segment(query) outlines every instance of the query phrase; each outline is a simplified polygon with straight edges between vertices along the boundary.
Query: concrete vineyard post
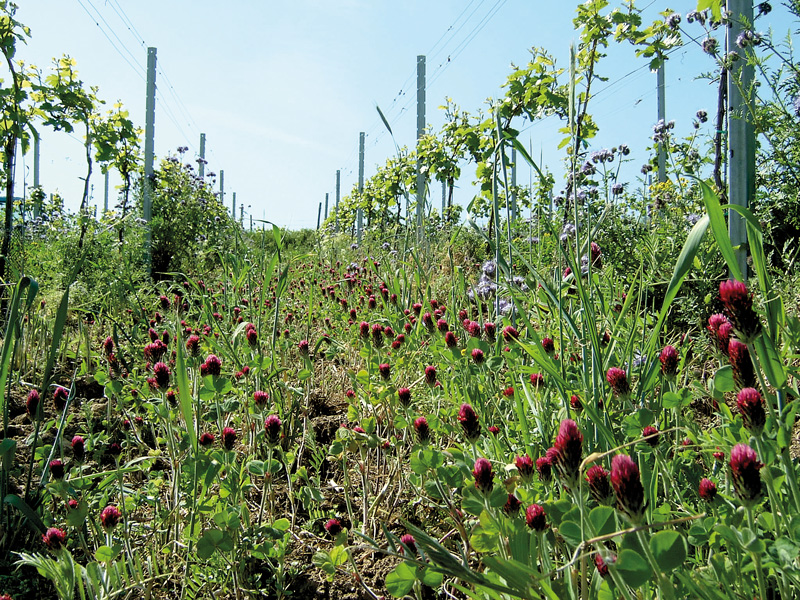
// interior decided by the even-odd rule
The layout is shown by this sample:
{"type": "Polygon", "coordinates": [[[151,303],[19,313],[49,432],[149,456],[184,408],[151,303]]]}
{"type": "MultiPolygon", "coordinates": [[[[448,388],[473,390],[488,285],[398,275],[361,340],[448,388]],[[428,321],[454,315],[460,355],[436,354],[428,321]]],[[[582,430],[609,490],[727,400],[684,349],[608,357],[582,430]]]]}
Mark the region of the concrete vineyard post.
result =
{"type": "MultiPolygon", "coordinates": [[[[425,81],[426,73],[426,59],[425,55],[417,55],[417,141],[424,135],[426,117],[425,114],[425,99],[426,85],[425,81]]],[[[417,160],[417,175],[416,180],[417,194],[417,205],[416,215],[417,233],[418,243],[422,238],[422,226],[424,210],[425,196],[425,176],[421,170],[422,164],[419,158],[417,160]]]]}
{"type": "Polygon", "coordinates": [[[154,143],[156,75],[157,48],[148,46],[147,75],[146,112],[144,162],[143,209],[143,218],[147,224],[145,240],[148,271],[150,273],[152,266],[151,246],[152,240],[151,235],[150,222],[152,215],[152,209],[151,188],[154,169],[154,143]]]}
{"type": "MultiPolygon", "coordinates": [[[[728,0],[728,8],[731,13],[731,25],[727,30],[727,52],[738,51],[740,56],[739,60],[733,63],[728,79],[728,96],[729,100],[728,123],[728,151],[729,203],[744,207],[748,207],[755,193],[755,137],[751,119],[742,90],[747,93],[751,91],[754,75],[753,65],[748,65],[744,50],[737,50],[736,39],[744,30],[742,23],[753,24],[753,12],[752,3],[748,0],[728,0]],[[737,86],[735,79],[738,74],[740,80],[737,86]]],[[[738,264],[743,277],[747,278],[746,248],[747,236],[745,220],[736,212],[730,210],[728,215],[729,237],[735,251],[738,264]]]]}
{"type": "MultiPolygon", "coordinates": [[[[358,186],[359,195],[363,194],[364,182],[364,160],[365,132],[360,132],[359,137],[359,163],[358,186]]],[[[357,243],[361,244],[363,232],[362,230],[363,224],[363,211],[360,205],[357,210],[357,243]]]]}
{"type": "Polygon", "coordinates": [[[200,139],[200,144],[199,157],[200,157],[198,173],[201,178],[204,177],[205,171],[205,156],[206,134],[201,132],[200,139]]]}

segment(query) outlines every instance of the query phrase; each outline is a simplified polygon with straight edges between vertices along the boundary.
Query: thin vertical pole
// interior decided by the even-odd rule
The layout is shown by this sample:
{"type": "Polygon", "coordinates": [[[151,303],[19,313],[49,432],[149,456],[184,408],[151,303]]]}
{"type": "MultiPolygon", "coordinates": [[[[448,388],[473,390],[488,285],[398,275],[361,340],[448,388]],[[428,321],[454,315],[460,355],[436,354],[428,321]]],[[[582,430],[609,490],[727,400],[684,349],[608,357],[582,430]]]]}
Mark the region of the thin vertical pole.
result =
{"type": "Polygon", "coordinates": [[[320,202],[318,206],[318,212],[317,225],[316,230],[319,231],[321,222],[322,206],[322,202],[320,202]]]}
{"type": "MultiPolygon", "coordinates": [[[[364,181],[364,176],[365,132],[360,132],[359,137],[359,163],[358,186],[359,195],[363,193],[364,181]]],[[[360,244],[362,240],[363,215],[363,211],[360,206],[357,210],[357,243],[360,244]]]]}
{"type": "Polygon", "coordinates": [[[446,181],[442,181],[442,209],[441,213],[444,218],[446,206],[446,181]]]}
{"type": "Polygon", "coordinates": [[[327,220],[328,216],[328,203],[329,195],[330,194],[326,193],[325,196],[324,219],[327,220]]]}
{"type": "Polygon", "coordinates": [[[198,170],[200,178],[204,177],[205,171],[205,155],[206,137],[206,133],[201,133],[200,138],[200,151],[199,172],[198,170]]]}
{"type": "Polygon", "coordinates": [[[148,272],[152,269],[151,243],[152,239],[149,223],[152,216],[151,185],[154,169],[154,146],[155,112],[156,68],[157,48],[148,46],[146,111],[144,165],[143,208],[143,219],[147,222],[145,242],[148,272]]]}
{"type": "MultiPolygon", "coordinates": [[[[747,61],[743,50],[737,49],[735,41],[743,30],[742,22],[753,23],[753,14],[752,3],[748,0],[728,0],[728,7],[732,16],[731,25],[727,30],[727,51],[739,51],[740,59],[734,63],[728,78],[728,95],[730,106],[728,121],[729,161],[729,202],[747,208],[755,193],[755,136],[746,100],[742,92],[750,93],[754,75],[753,67],[747,61]]],[[[730,242],[734,248],[738,264],[744,278],[747,279],[746,249],[747,233],[744,219],[736,211],[729,211],[728,220],[730,242]]]]}
{"type": "Polygon", "coordinates": [[[249,229],[251,233],[253,229],[253,219],[252,212],[249,216],[249,229]]]}
{"type": "MultiPolygon", "coordinates": [[[[662,60],[657,72],[658,117],[658,121],[666,122],[665,82],[665,78],[664,61],[662,60]]],[[[664,143],[660,141],[658,152],[658,181],[662,183],[666,181],[666,149],[664,143]]]]}
{"type": "MultiPolygon", "coordinates": [[[[40,157],[40,141],[38,133],[34,131],[33,133],[34,139],[34,188],[38,190],[40,183],[39,173],[40,157]]],[[[42,201],[38,200],[34,204],[34,217],[35,219],[40,217],[42,201]]]]}
{"type": "Polygon", "coordinates": [[[511,217],[512,221],[515,221],[517,217],[517,197],[516,193],[517,179],[517,165],[516,148],[512,148],[511,156],[512,166],[511,172],[512,178],[511,184],[512,188],[511,195],[511,217]]]}
{"type": "MultiPolygon", "coordinates": [[[[425,55],[417,55],[417,141],[424,135],[426,118],[425,113],[425,99],[426,85],[425,81],[426,71],[426,59],[425,55]]],[[[418,242],[422,237],[422,227],[425,199],[425,176],[422,172],[422,164],[418,157],[417,166],[417,176],[416,180],[417,194],[417,208],[416,214],[418,242]]]]}
{"type": "Polygon", "coordinates": [[[109,194],[109,166],[104,173],[104,213],[108,212],[109,194]]]}
{"type": "Polygon", "coordinates": [[[38,133],[34,132],[33,134],[34,140],[34,155],[33,178],[33,183],[34,187],[38,187],[40,184],[40,141],[38,133]]]}
{"type": "MultiPolygon", "coordinates": [[[[240,224],[243,228],[243,224],[244,208],[243,203],[241,204],[240,205],[240,224]]],[[[235,196],[235,191],[234,194],[235,196]]]]}
{"type": "Polygon", "coordinates": [[[340,192],[340,170],[336,171],[335,196],[336,222],[335,229],[338,234],[339,228],[339,215],[338,208],[339,210],[340,192]]]}

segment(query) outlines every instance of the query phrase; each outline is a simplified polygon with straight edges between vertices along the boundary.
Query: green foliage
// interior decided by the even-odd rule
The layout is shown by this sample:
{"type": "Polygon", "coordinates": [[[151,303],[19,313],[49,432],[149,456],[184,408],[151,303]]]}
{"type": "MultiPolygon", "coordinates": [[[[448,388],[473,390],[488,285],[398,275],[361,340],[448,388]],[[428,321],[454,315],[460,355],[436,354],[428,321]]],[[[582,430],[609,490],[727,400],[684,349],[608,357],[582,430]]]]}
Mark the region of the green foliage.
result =
{"type": "Polygon", "coordinates": [[[162,160],[153,177],[151,197],[152,201],[152,219],[150,224],[152,233],[152,270],[154,277],[159,278],[174,272],[203,272],[219,264],[219,256],[232,250],[237,236],[237,227],[211,187],[211,183],[197,176],[192,165],[182,164],[179,158],[173,156],[162,160]]]}

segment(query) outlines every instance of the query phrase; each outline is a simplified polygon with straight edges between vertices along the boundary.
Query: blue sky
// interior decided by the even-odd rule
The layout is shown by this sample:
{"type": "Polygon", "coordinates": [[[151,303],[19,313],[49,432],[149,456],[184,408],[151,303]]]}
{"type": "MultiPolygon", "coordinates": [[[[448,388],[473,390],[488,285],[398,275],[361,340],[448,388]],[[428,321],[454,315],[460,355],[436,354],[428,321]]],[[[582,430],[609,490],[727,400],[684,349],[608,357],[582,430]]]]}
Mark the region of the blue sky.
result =
{"type": "MultiPolygon", "coordinates": [[[[17,57],[43,68],[62,53],[74,57],[83,83],[99,86],[99,96],[110,104],[121,99],[136,123],[144,128],[146,46],[158,47],[156,154],[162,158],[180,146],[189,146],[188,161],[198,156],[200,132],[206,133],[208,170],[225,172],[226,205],[230,206],[232,191],[248,213],[291,228],[316,227],[318,205],[328,192],[333,203],[336,169],[341,169],[343,196],[357,182],[358,132],[366,131],[366,177],[395,152],[375,109],[378,104],[389,118],[398,144],[413,146],[416,133],[416,55],[427,55],[427,122],[437,131],[444,120],[438,108],[447,96],[470,113],[485,107],[486,98],[502,96],[501,86],[514,64],[526,65],[531,45],[548,48],[565,68],[570,42],[577,38],[572,25],[575,3],[514,0],[298,0],[291,2],[240,0],[223,4],[201,0],[23,0],[16,18],[31,28],[32,35],[17,57]]],[[[590,110],[602,128],[597,147],[627,143],[641,162],[656,115],[656,78],[628,46],[613,47],[599,69],[610,81],[599,85],[590,110]]],[[[712,61],[691,45],[674,53],[667,67],[667,111],[681,133],[689,133],[694,112],[714,109],[715,89],[695,76],[712,68],[712,61]]],[[[58,190],[71,208],[77,207],[83,186],[82,138],[44,132],[41,159],[41,180],[47,192],[58,190]]],[[[560,166],[556,120],[531,125],[520,122],[522,140],[556,172],[560,166]]],[[[469,167],[456,194],[456,201],[465,206],[472,197],[469,167]]],[[[29,154],[20,165],[19,181],[32,185],[32,158],[29,154]]],[[[651,19],[667,6],[649,0],[641,3],[651,19]]],[[[94,175],[94,204],[102,204],[102,176],[94,175]]],[[[671,8],[684,14],[696,6],[692,0],[672,3],[671,8]]],[[[517,175],[520,183],[529,179],[526,167],[517,175]]],[[[780,24],[778,9],[770,19],[780,24]]],[[[434,206],[440,196],[434,189],[434,206]]]]}

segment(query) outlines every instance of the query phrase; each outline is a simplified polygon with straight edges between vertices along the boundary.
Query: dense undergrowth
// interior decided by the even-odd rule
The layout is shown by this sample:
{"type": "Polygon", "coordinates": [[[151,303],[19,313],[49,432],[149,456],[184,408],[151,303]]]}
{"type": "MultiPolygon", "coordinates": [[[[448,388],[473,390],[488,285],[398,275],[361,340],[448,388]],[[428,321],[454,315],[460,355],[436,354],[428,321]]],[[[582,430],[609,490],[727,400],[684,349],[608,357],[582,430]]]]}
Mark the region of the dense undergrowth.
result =
{"type": "MultiPolygon", "coordinates": [[[[416,225],[408,158],[402,151],[318,231],[287,232],[273,226],[250,232],[228,217],[213,190],[213,174],[202,177],[178,154],[162,161],[153,180],[153,218],[149,225],[139,220],[139,191],[123,190],[120,207],[96,219],[65,212],[58,198],[38,206],[40,216],[19,226],[11,246],[0,369],[3,427],[0,437],[0,590],[16,598],[382,598],[792,598],[800,591],[800,488],[798,484],[797,384],[800,332],[795,255],[797,190],[791,183],[798,144],[784,133],[797,122],[785,94],[796,94],[791,55],[758,36],[782,60],[769,81],[775,96],[757,101],[751,117],[768,142],[760,148],[758,191],[752,210],[724,204],[727,188],[714,161],[720,142],[701,155],[702,110],[687,137],[679,140],[673,124],[658,122],[637,189],[620,181],[630,150],[625,144],[591,152],[589,142],[598,128],[587,111],[599,44],[610,39],[633,43],[649,58],[675,45],[682,17],[671,12],[644,30],[635,10],[608,12],[600,0],[581,5],[575,22],[582,35],[569,83],[542,50],[509,78],[508,95],[477,122],[449,103],[450,123],[440,138],[431,134],[420,146],[430,159],[428,174],[452,186],[463,160],[474,161],[480,190],[460,224],[457,208],[447,207],[443,219],[432,210],[416,225]],[[555,178],[545,172],[531,189],[507,186],[510,150],[538,169],[518,141],[511,122],[523,114],[532,119],[551,113],[569,120],[566,189],[551,199],[555,178]],[[747,247],[732,247],[726,223],[737,212],[747,222],[747,247]],[[669,166],[662,182],[649,180],[663,150],[669,166]],[[355,243],[358,210],[370,224],[355,243]]],[[[713,36],[721,26],[712,10],[685,18],[713,36]]],[[[704,42],[722,81],[735,61],[704,42]]],[[[747,28],[741,58],[756,61],[754,32],[747,28]]]]}

